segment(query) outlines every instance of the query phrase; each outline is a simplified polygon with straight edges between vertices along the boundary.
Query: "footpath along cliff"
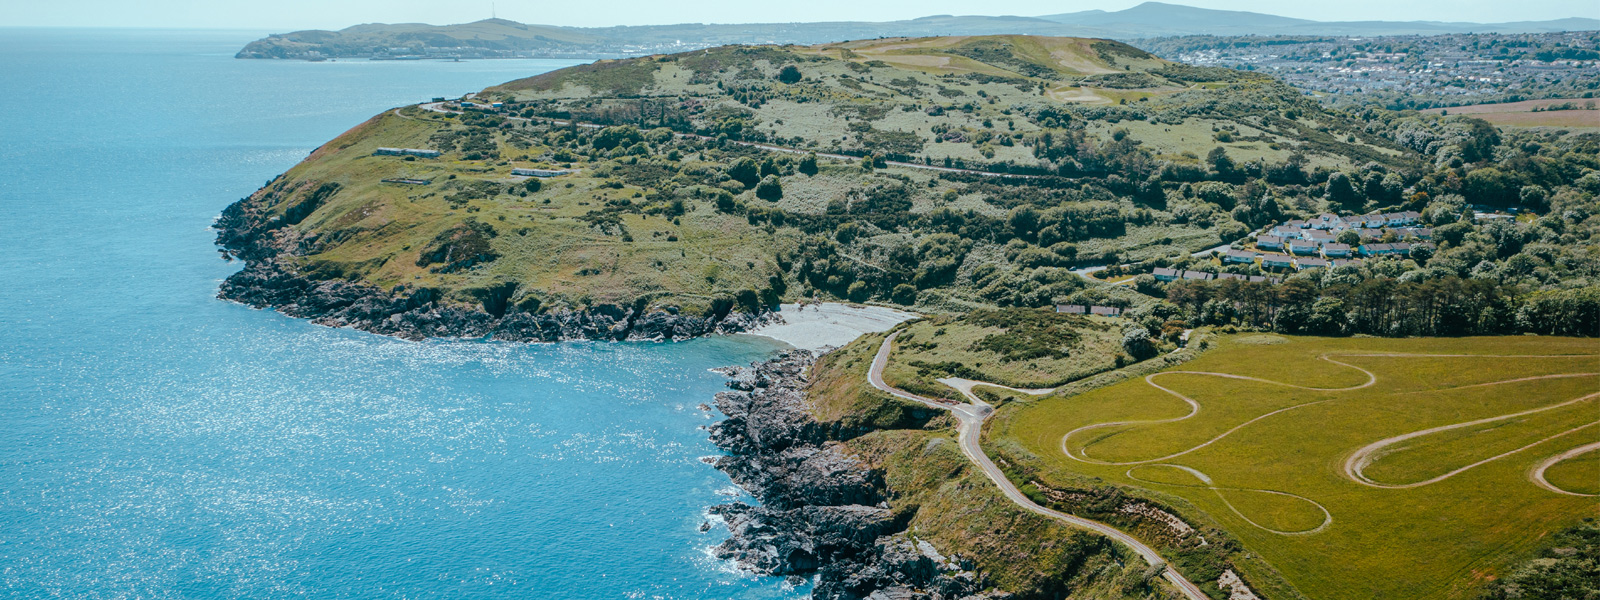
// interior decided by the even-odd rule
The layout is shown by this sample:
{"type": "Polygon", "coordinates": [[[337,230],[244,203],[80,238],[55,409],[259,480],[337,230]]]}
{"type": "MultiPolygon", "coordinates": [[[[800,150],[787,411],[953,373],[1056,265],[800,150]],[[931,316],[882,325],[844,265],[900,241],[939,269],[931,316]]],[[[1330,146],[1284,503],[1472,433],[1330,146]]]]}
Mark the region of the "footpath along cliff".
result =
{"type": "MultiPolygon", "coordinates": [[[[716,548],[716,554],[758,573],[792,577],[816,575],[815,598],[829,600],[865,598],[926,598],[931,600],[997,598],[1005,594],[982,593],[983,583],[968,561],[942,555],[930,542],[915,539],[907,530],[907,523],[890,509],[883,474],[849,453],[839,441],[868,433],[865,429],[819,423],[806,410],[807,371],[816,360],[810,352],[798,349],[747,369],[730,369],[732,391],[717,394],[716,408],[729,417],[711,426],[711,439],[727,453],[714,464],[761,501],[760,507],[731,502],[711,509],[726,522],[732,537],[716,548]]],[[[932,414],[913,414],[911,420],[925,422],[932,414]]]]}

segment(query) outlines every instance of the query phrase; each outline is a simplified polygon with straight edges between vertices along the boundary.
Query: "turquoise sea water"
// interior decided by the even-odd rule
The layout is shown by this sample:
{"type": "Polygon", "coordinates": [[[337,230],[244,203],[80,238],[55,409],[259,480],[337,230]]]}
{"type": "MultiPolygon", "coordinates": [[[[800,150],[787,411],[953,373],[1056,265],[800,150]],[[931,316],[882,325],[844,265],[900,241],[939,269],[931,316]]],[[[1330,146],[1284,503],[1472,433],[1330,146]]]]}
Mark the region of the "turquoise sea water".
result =
{"type": "Polygon", "coordinates": [[[672,344],[522,345],[456,341],[407,342],[315,325],[213,299],[217,283],[239,266],[219,260],[208,225],[223,207],[294,164],[319,144],[386,108],[482,87],[572,64],[568,61],[392,62],[281,62],[233,60],[232,52],[261,33],[0,29],[0,89],[9,101],[0,120],[0,598],[788,598],[806,595],[773,579],[737,574],[705,552],[722,534],[697,532],[705,508],[734,494],[726,477],[696,459],[716,452],[698,428],[711,420],[695,407],[722,387],[708,368],[767,357],[777,346],[759,338],[719,338],[672,344]]]}

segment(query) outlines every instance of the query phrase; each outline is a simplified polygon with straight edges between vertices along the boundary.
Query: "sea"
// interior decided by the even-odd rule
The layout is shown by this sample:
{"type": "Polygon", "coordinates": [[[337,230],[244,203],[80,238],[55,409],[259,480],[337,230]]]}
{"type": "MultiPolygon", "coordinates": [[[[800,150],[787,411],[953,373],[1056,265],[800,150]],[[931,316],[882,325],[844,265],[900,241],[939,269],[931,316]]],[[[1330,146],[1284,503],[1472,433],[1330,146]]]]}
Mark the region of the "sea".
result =
{"type": "Polygon", "coordinates": [[[235,60],[234,51],[267,32],[0,28],[0,348],[0,598],[276,598],[759,599],[804,598],[810,588],[741,573],[709,551],[727,535],[721,526],[702,532],[707,506],[746,497],[700,458],[718,453],[703,430],[714,418],[697,407],[722,388],[723,378],[707,369],[771,357],[780,344],[751,335],[674,343],[571,343],[532,345],[475,340],[406,341],[319,325],[215,299],[217,285],[241,265],[220,259],[209,227],[222,209],[300,161],[318,145],[388,108],[463,93],[577,63],[559,60],[323,62],[235,60]]]}

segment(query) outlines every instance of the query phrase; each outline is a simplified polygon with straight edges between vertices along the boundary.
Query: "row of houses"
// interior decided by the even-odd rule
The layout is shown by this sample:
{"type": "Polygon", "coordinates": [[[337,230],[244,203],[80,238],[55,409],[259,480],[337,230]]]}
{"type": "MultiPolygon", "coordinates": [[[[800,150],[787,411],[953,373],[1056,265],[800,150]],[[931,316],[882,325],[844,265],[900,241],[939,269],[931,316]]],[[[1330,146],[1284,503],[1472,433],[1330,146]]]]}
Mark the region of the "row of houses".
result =
{"type": "Polygon", "coordinates": [[[1341,217],[1328,212],[1308,221],[1297,220],[1289,221],[1286,225],[1307,229],[1339,231],[1346,229],[1396,227],[1414,225],[1420,220],[1421,214],[1415,211],[1405,211],[1393,213],[1373,213],[1365,215],[1341,217]]]}
{"type": "Polygon", "coordinates": [[[1122,308],[1103,306],[1091,306],[1072,304],[1059,304],[1055,306],[1055,312],[1062,313],[1083,315],[1088,314],[1110,317],[1117,317],[1121,316],[1122,308]]]}
{"type": "MultiPolygon", "coordinates": [[[[1342,231],[1335,233],[1312,229],[1302,229],[1289,225],[1279,225],[1256,239],[1271,238],[1276,241],[1301,240],[1326,243],[1334,241],[1342,231]]],[[[1389,232],[1399,239],[1416,238],[1426,240],[1431,239],[1432,229],[1417,227],[1386,227],[1384,228],[1363,228],[1351,229],[1364,241],[1376,241],[1381,239],[1389,232]]]]}
{"type": "Polygon", "coordinates": [[[406,148],[388,148],[380,147],[375,150],[373,155],[378,156],[415,156],[425,158],[436,158],[441,156],[441,152],[434,150],[406,148]]]}
{"type": "MultiPolygon", "coordinates": [[[[1264,250],[1271,249],[1280,250],[1287,249],[1289,255],[1299,257],[1316,257],[1330,260],[1392,256],[1409,256],[1413,248],[1420,247],[1433,248],[1432,244],[1424,242],[1414,243],[1405,242],[1364,244],[1354,248],[1346,244],[1334,243],[1317,245],[1311,242],[1295,240],[1283,246],[1273,247],[1257,244],[1258,248],[1264,250]]],[[[1221,257],[1224,264],[1250,264],[1265,256],[1272,256],[1276,253],[1255,252],[1247,250],[1230,249],[1221,257]]]]}
{"type": "Polygon", "coordinates": [[[1162,267],[1153,269],[1152,274],[1157,280],[1169,282],[1181,280],[1192,281],[1206,281],[1234,279],[1251,282],[1263,282],[1275,284],[1282,282],[1278,278],[1259,276],[1250,276],[1228,273],[1213,273],[1191,270],[1181,270],[1162,267]]]}
{"type": "MultiPolygon", "coordinates": [[[[1256,247],[1262,250],[1287,251],[1293,255],[1308,256],[1319,255],[1331,258],[1346,258],[1351,256],[1352,250],[1349,245],[1330,241],[1326,242],[1299,239],[1283,240],[1275,236],[1264,236],[1257,237],[1256,247]]],[[[1233,262],[1238,263],[1253,262],[1254,254],[1247,251],[1231,250],[1224,258],[1224,262],[1233,262]]]]}

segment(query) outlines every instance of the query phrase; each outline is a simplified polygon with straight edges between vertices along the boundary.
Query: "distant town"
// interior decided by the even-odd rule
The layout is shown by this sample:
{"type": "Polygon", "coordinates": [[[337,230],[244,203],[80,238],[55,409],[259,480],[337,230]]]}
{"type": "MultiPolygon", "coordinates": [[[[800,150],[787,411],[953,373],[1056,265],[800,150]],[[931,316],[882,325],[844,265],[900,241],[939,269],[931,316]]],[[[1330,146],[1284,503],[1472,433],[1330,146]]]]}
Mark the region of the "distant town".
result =
{"type": "Polygon", "coordinates": [[[1528,34],[1466,34],[1366,37],[1248,36],[1236,37],[1192,36],[1134,41],[1134,45],[1168,59],[1200,66],[1215,66],[1268,73],[1337,104],[1377,104],[1393,110],[1418,109],[1556,97],[1592,99],[1600,82],[1600,31],[1528,34]]]}

